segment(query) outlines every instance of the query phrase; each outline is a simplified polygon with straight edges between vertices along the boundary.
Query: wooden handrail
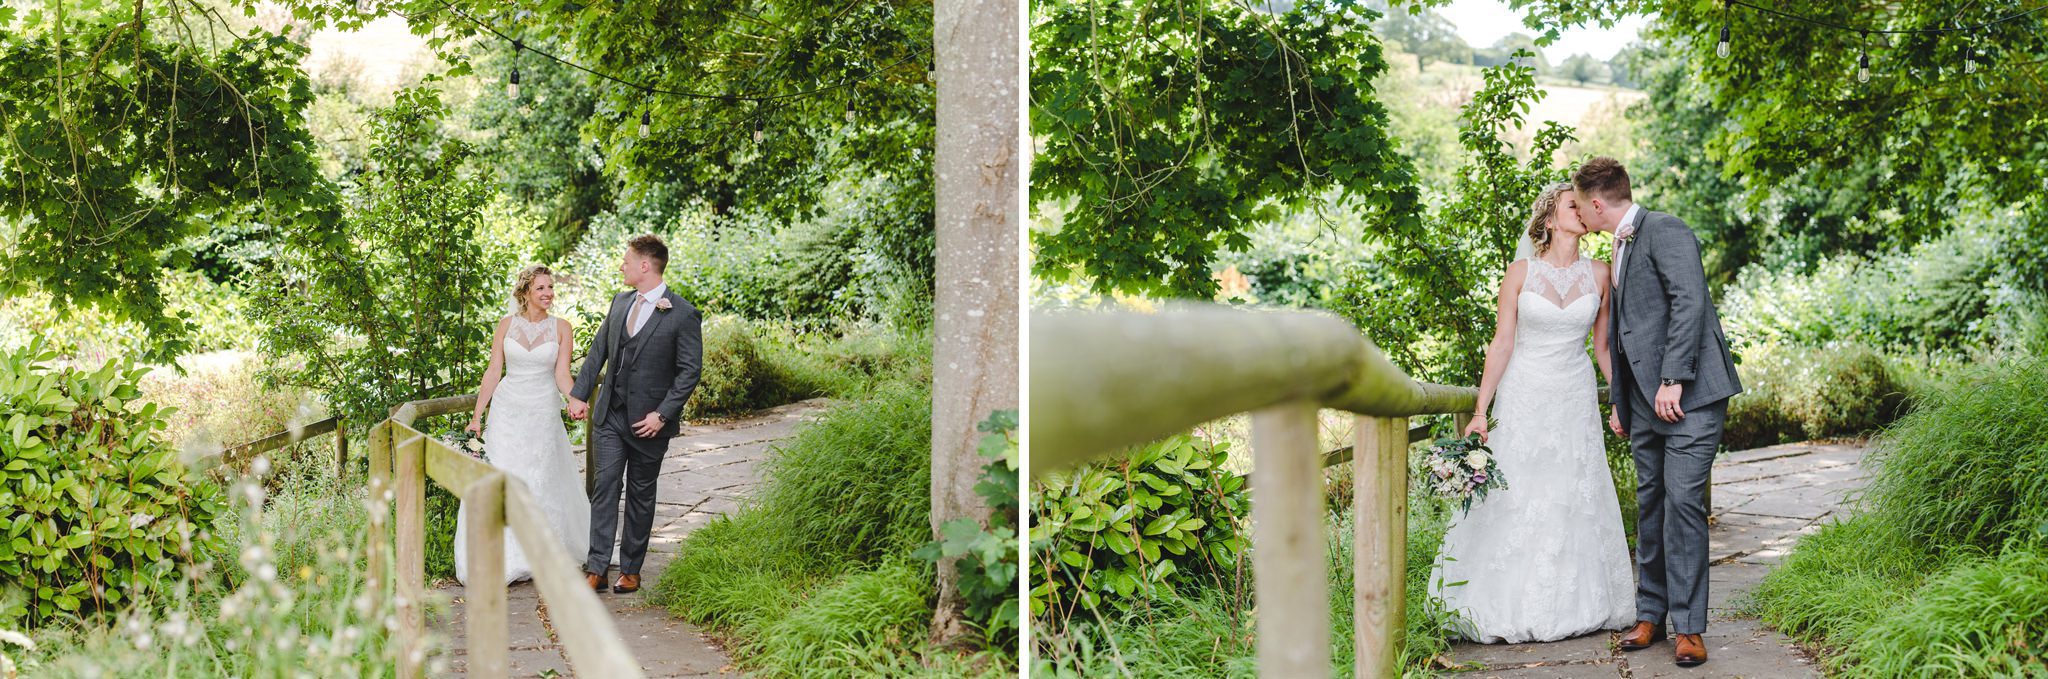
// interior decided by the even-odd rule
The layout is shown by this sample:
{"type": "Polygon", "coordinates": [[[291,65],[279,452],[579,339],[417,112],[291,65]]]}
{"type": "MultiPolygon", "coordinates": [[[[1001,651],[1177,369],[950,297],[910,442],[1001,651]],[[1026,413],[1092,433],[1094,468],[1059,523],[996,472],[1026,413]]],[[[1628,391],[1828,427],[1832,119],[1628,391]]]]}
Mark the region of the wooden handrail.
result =
{"type": "Polygon", "coordinates": [[[1267,677],[1327,676],[1330,671],[1327,582],[1321,491],[1325,459],[1354,451],[1354,677],[1397,677],[1405,624],[1405,596],[1408,448],[1416,433],[1407,426],[1410,416],[1472,412],[1476,389],[1416,382],[1394,365],[1352,325],[1326,313],[1294,311],[1252,311],[1208,305],[1186,305],[1155,313],[1101,312],[1033,313],[1029,437],[1034,476],[1046,474],[1230,415],[1249,412],[1252,420],[1253,567],[1258,616],[1258,668],[1267,677]],[[1318,408],[1334,408],[1358,414],[1353,446],[1327,455],[1318,448],[1318,408]]]}
{"type": "MultiPolygon", "coordinates": [[[[533,572],[533,581],[548,609],[554,630],[579,675],[626,679],[644,676],[603,604],[586,584],[576,559],[559,547],[561,541],[524,483],[411,427],[418,418],[465,410],[475,405],[475,394],[408,402],[392,409],[392,417],[377,425],[370,434],[370,489],[378,497],[391,487],[397,507],[396,569],[399,635],[406,647],[394,649],[401,677],[421,676],[424,584],[425,481],[430,479],[448,489],[464,502],[470,575],[465,586],[469,671],[479,676],[506,676],[509,667],[506,586],[502,575],[505,529],[509,527],[522,546],[533,572]]],[[[373,513],[370,559],[373,587],[381,589],[382,575],[388,560],[378,511],[373,513]]]]}

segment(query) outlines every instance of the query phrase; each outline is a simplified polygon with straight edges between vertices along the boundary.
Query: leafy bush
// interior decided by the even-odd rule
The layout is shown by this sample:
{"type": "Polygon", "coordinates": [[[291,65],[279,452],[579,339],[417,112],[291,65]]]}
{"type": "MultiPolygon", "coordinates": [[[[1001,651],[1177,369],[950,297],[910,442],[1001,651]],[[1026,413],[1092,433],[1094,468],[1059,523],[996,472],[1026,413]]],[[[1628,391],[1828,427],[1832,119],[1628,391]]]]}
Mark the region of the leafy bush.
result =
{"type": "MultiPolygon", "coordinates": [[[[1200,583],[1161,588],[1158,597],[1126,611],[1105,612],[1105,621],[1077,620],[1057,629],[1039,617],[1034,642],[1039,646],[1031,676],[1070,678],[1104,676],[1128,676],[1239,677],[1256,675],[1256,627],[1249,592],[1250,574],[1246,571],[1221,588],[1200,583]]],[[[1446,505],[1412,491],[1408,529],[1406,587],[1406,643],[1400,663],[1411,671],[1442,669],[1441,658],[1450,651],[1449,631],[1455,618],[1426,586],[1451,513],[1446,505]]],[[[1326,542],[1329,546],[1329,618],[1332,622],[1333,675],[1348,675],[1354,660],[1350,620],[1354,610],[1353,531],[1348,514],[1338,513],[1325,523],[1326,542]]]]}
{"type": "MultiPolygon", "coordinates": [[[[177,587],[113,620],[77,627],[51,626],[38,631],[38,650],[30,675],[56,677],[148,676],[206,677],[385,676],[391,672],[391,639],[386,635],[395,623],[389,597],[366,588],[362,541],[370,510],[363,488],[333,478],[326,465],[283,466],[270,478],[244,477],[233,494],[240,512],[222,512],[212,526],[223,539],[217,548],[195,553],[177,587]],[[261,491],[265,485],[278,487],[274,494],[261,491]]],[[[442,674],[446,668],[435,664],[429,673],[442,674]]]]}
{"type": "Polygon", "coordinates": [[[1731,337],[1744,344],[1792,344],[1819,346],[1840,342],[1913,349],[1952,350],[1978,345],[2007,332],[2002,320],[2015,312],[2017,294],[2002,271],[2009,268],[2000,253],[2007,252],[2005,232],[1994,224],[1977,223],[1901,251],[1870,257],[1849,254],[1826,259],[1811,268],[1757,265],[1744,269],[1724,295],[1724,320],[1731,337]]]}
{"type": "Polygon", "coordinates": [[[1753,346],[1744,351],[1740,369],[1746,391],[1731,400],[1722,442],[1732,449],[1745,449],[1792,441],[1875,432],[1905,413],[1915,390],[1913,378],[1904,363],[1863,345],[1838,344],[1820,348],[1787,345],[1753,346]]]}
{"type": "Polygon", "coordinates": [[[0,627],[39,626],[61,617],[94,616],[153,594],[175,578],[176,562],[215,543],[208,529],[222,504],[220,488],[208,480],[186,476],[176,450],[162,435],[168,414],[152,403],[141,403],[137,382],[148,370],[113,361],[92,372],[44,365],[55,356],[38,343],[0,356],[0,459],[0,507],[8,507],[11,521],[0,532],[0,627]]]}
{"type": "Polygon", "coordinates": [[[1230,455],[1227,444],[1205,442],[1189,435],[1179,435],[1134,449],[1128,456],[1049,476],[1035,487],[1032,502],[1032,615],[1056,628],[1072,618],[1109,616],[1163,596],[1163,589],[1236,570],[1250,540],[1241,532],[1249,516],[1247,477],[1224,469],[1230,455]]]}
{"type": "Polygon", "coordinates": [[[961,593],[967,604],[966,614],[983,632],[986,646],[1003,655],[1014,647],[1007,641],[1016,638],[1018,606],[1015,583],[1019,574],[1017,540],[1018,446],[1013,434],[1018,426],[1017,410],[1001,410],[977,427],[985,435],[979,444],[979,454],[990,459],[974,489],[991,507],[986,524],[971,518],[955,518],[940,528],[942,537],[918,549],[912,555],[937,565],[953,557],[961,593]]]}

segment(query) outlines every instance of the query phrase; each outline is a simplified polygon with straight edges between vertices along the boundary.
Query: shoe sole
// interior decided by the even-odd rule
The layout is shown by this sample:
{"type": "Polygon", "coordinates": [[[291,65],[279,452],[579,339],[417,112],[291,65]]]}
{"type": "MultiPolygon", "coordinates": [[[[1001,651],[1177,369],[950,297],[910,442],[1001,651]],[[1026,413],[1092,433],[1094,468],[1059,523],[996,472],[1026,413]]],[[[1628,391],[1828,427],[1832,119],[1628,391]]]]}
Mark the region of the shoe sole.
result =
{"type": "Polygon", "coordinates": [[[1679,667],[1689,668],[1705,664],[1706,661],[1701,660],[1699,661],[1677,661],[1676,664],[1679,667]]]}

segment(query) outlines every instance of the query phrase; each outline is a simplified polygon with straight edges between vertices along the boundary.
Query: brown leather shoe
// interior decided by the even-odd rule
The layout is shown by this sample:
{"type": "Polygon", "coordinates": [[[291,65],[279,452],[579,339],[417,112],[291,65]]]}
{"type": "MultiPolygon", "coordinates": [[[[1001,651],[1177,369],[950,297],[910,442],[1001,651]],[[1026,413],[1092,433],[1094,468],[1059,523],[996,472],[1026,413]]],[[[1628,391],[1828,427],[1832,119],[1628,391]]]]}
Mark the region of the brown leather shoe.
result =
{"type": "Polygon", "coordinates": [[[1707,654],[1701,634],[1677,634],[1675,658],[1676,664],[1681,667],[1692,667],[1705,663],[1707,659],[1707,654]]]}
{"type": "Polygon", "coordinates": [[[1660,625],[1646,621],[1639,621],[1620,639],[1619,648],[1625,651],[1634,651],[1644,649],[1665,638],[1664,632],[1660,625]]]}
{"type": "Polygon", "coordinates": [[[603,575],[586,573],[586,581],[593,591],[602,593],[610,589],[609,584],[603,575]]]}
{"type": "Polygon", "coordinates": [[[635,592],[640,588],[640,576],[637,574],[624,574],[620,578],[614,588],[614,591],[621,594],[627,594],[635,592]]]}

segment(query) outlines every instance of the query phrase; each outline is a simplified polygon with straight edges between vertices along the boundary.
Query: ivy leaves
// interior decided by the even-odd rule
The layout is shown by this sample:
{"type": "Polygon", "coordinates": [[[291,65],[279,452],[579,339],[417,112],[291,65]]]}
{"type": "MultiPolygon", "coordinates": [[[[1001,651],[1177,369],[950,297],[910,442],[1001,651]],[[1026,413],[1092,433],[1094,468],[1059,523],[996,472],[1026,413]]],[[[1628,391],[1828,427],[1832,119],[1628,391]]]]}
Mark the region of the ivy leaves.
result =
{"type": "Polygon", "coordinates": [[[1247,248],[1249,227],[1334,192],[1365,216],[1400,228],[1419,225],[1420,214],[1412,167],[1387,136],[1388,111],[1371,97],[1373,79],[1387,68],[1370,26],[1377,14],[1351,4],[1311,0],[1277,16],[1254,12],[1238,4],[1157,0],[1114,4],[1040,2],[1033,12],[1044,17],[1033,29],[1032,128],[1044,143],[1033,173],[1033,200],[1074,203],[1057,231],[1034,234],[1040,276],[1055,280],[1092,279],[1096,291],[1209,298],[1218,289],[1209,267],[1219,250],[1247,248]]]}

